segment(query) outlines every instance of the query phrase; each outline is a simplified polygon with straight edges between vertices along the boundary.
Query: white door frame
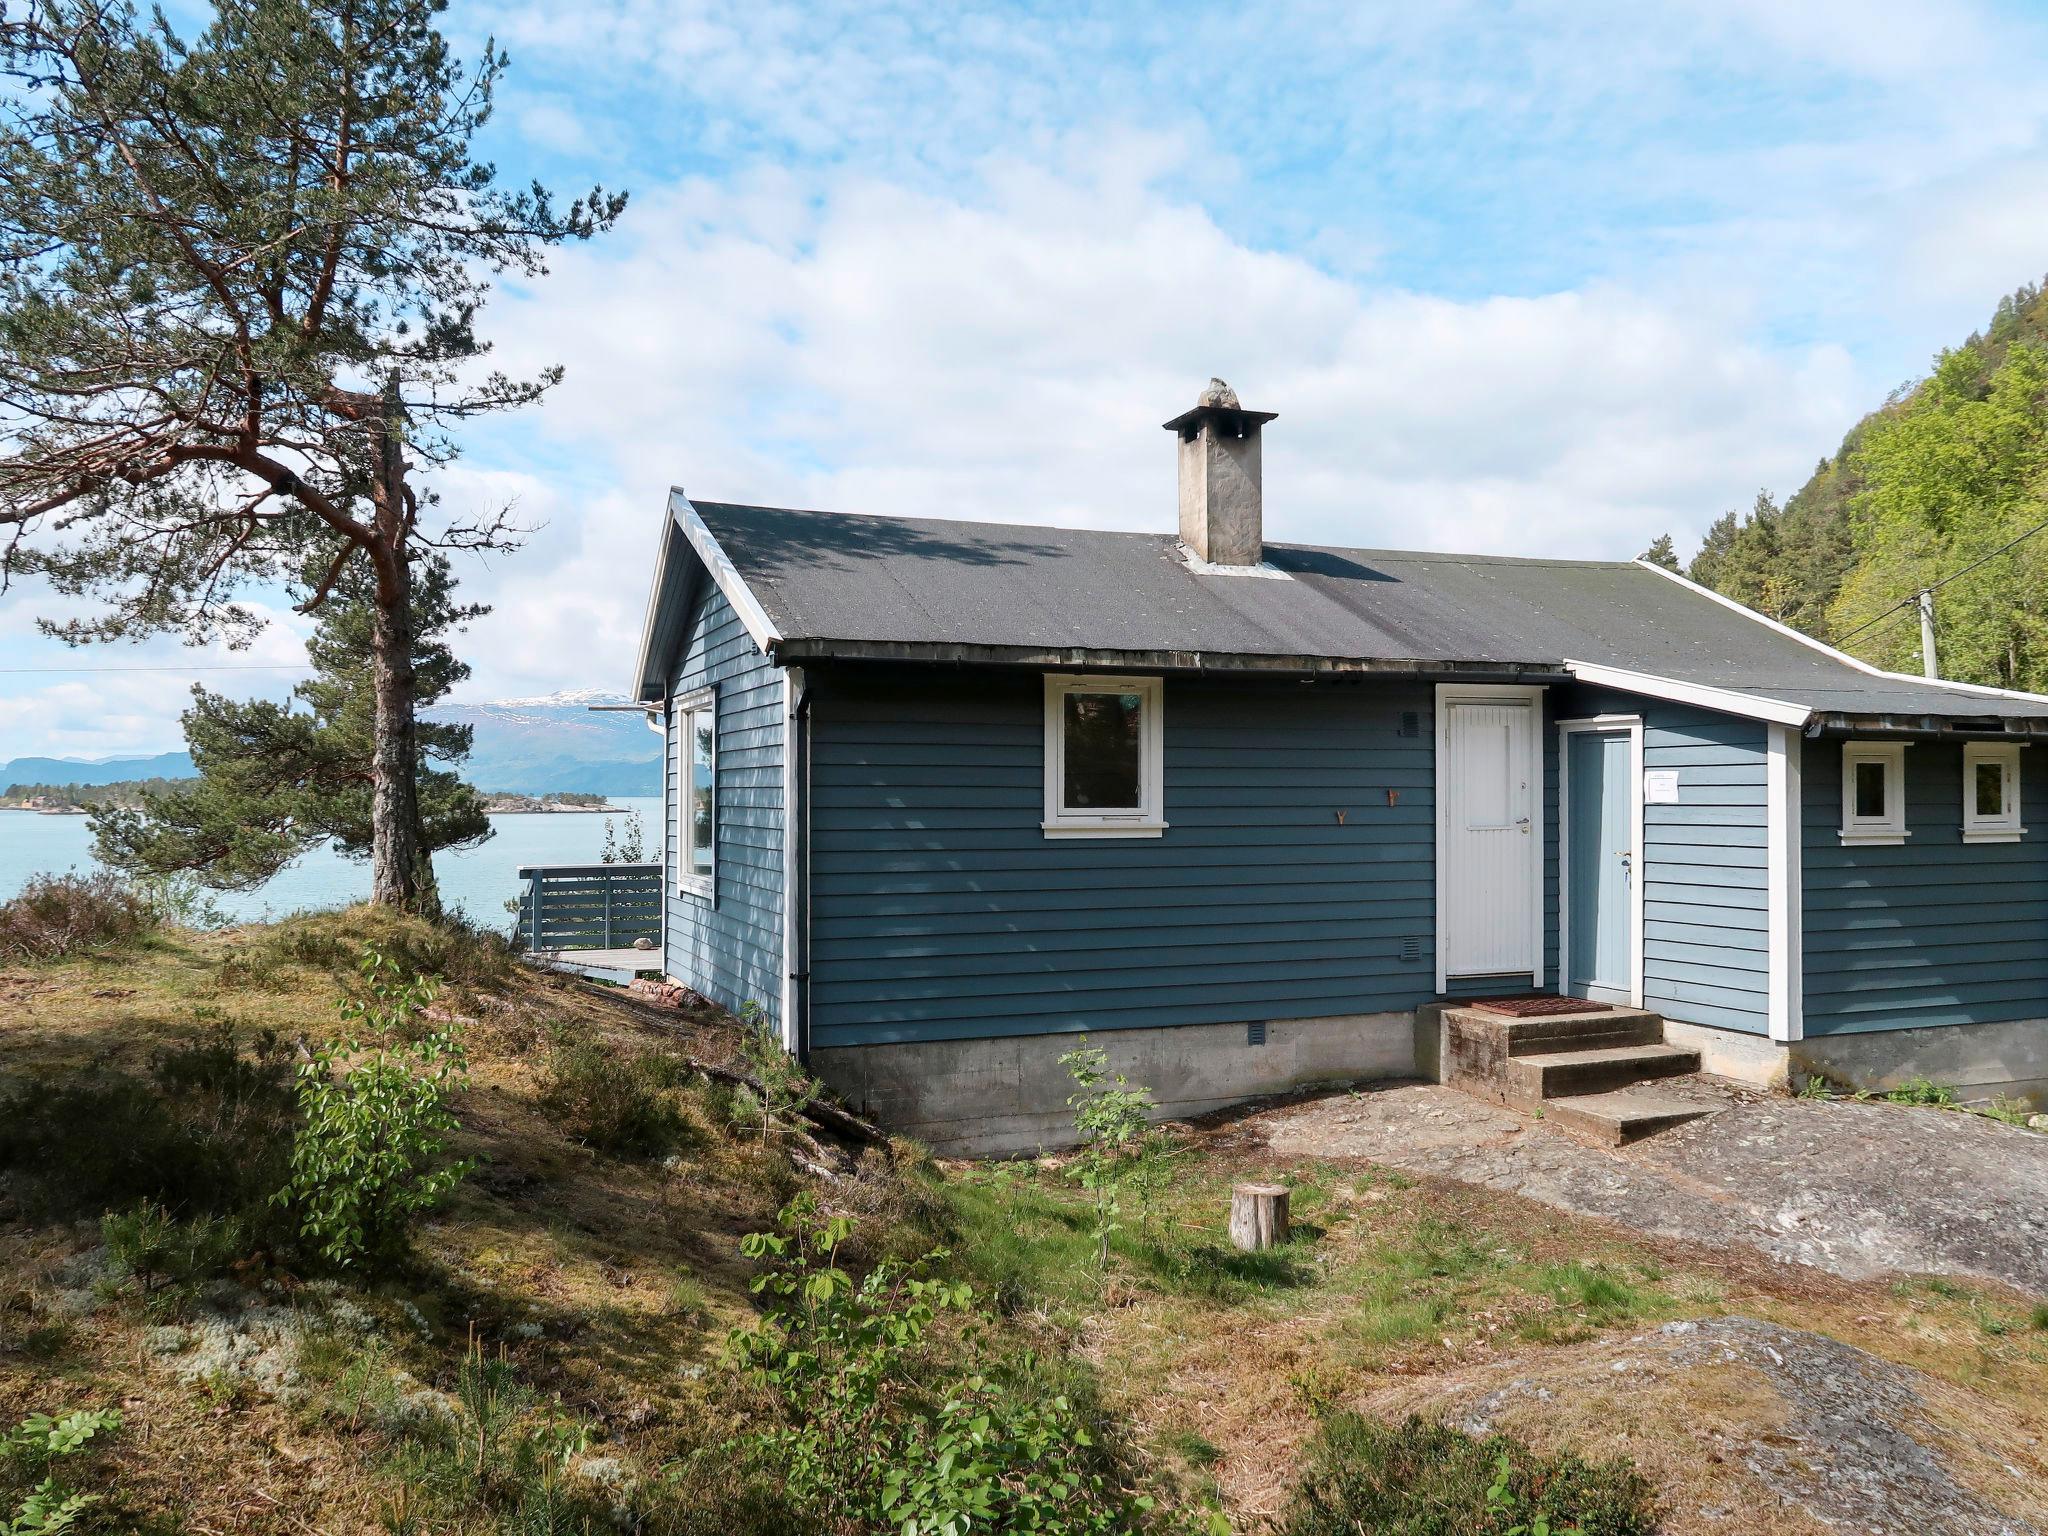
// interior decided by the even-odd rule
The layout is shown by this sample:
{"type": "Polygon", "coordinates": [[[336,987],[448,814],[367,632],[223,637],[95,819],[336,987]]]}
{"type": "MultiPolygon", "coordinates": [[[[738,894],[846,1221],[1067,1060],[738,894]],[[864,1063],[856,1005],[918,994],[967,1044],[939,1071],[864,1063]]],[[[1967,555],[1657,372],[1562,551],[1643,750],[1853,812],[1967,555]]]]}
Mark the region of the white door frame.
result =
{"type": "Polygon", "coordinates": [[[1643,1007],[1646,864],[1644,845],[1644,733],[1642,716],[1633,714],[1609,714],[1558,721],[1559,805],[1559,989],[1562,994],[1570,985],[1570,738],[1573,734],[1629,732],[1630,748],[1632,869],[1630,928],[1631,961],[1629,982],[1631,1006],[1643,1007]]]}
{"type": "Polygon", "coordinates": [[[1435,685],[1435,983],[1439,996],[1447,991],[1449,930],[1447,894],[1448,796],[1446,780],[1449,730],[1448,704],[1470,702],[1526,703],[1531,711],[1531,728],[1528,733],[1529,781],[1532,785],[1531,832],[1536,841],[1533,868],[1532,933],[1534,962],[1530,970],[1532,988],[1541,989],[1545,973],[1545,900],[1546,850],[1543,709],[1544,685],[1440,683],[1435,685]]]}

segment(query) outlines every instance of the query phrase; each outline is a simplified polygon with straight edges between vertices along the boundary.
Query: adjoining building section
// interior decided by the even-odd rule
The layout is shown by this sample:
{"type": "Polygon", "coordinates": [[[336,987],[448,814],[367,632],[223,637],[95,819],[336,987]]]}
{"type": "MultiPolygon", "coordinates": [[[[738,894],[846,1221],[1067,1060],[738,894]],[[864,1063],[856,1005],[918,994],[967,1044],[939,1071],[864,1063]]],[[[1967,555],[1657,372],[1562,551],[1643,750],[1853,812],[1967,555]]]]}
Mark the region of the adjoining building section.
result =
{"type": "Polygon", "coordinates": [[[1176,1114],[1306,1085],[1436,1071],[1439,1002],[1553,991],[1657,1016],[1664,1043],[1700,1053],[1706,1069],[1766,1082],[1800,1070],[1867,1087],[1927,1075],[1979,1096],[2048,1090],[2048,763],[2029,764],[2029,743],[2048,734],[2048,698],[1882,673],[1650,565],[1301,547],[1263,540],[1260,438],[1268,421],[1218,384],[1172,422],[1181,471],[1178,537],[789,510],[669,498],[634,687],[668,741],[664,964],[669,977],[766,1022],[856,1104],[946,1149],[1021,1150],[1060,1141],[1068,1086],[1057,1059],[1084,1031],[1176,1114]]]}

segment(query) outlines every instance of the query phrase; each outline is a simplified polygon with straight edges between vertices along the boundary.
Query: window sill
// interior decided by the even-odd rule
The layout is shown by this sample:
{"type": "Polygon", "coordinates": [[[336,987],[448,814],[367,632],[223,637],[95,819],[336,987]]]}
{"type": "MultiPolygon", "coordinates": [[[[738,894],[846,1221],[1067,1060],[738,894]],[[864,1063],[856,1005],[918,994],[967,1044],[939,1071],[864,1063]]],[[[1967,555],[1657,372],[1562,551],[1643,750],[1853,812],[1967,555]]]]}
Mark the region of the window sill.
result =
{"type": "Polygon", "coordinates": [[[708,904],[715,904],[715,881],[708,879],[683,879],[678,881],[677,894],[696,898],[708,904]]]}
{"type": "Polygon", "coordinates": [[[1879,830],[1855,831],[1844,830],[1838,833],[1842,845],[1880,846],[1880,845],[1903,845],[1910,836],[1910,832],[1879,830]]]}
{"type": "Polygon", "coordinates": [[[2025,836],[2026,828],[1981,829],[1965,830],[1962,834],[1962,839],[1965,844],[1982,843],[2017,843],[2025,836]]]}
{"type": "Polygon", "coordinates": [[[1081,824],[1049,821],[1040,823],[1046,838],[1159,838],[1168,829],[1165,822],[1106,824],[1081,824]]]}

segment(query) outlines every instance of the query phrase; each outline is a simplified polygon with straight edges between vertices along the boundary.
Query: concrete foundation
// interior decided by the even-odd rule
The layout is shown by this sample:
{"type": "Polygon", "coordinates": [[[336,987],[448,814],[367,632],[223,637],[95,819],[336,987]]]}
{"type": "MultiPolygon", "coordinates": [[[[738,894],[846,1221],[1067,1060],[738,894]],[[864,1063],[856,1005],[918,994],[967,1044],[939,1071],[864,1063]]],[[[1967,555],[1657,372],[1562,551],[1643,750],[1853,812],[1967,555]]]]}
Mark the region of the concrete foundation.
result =
{"type": "Polygon", "coordinates": [[[1853,1090],[1883,1092],[1916,1077],[1952,1088],[1962,1100],[2024,1099],[2037,1108],[2048,1105],[2048,1019],[1823,1035],[1784,1044],[1750,1034],[1665,1020],[1665,1040],[1701,1051],[1704,1072],[1768,1088],[1783,1089],[1817,1073],[1833,1084],[1853,1090]]]}
{"type": "Polygon", "coordinates": [[[1726,1029],[1685,1023],[1668,1019],[1663,1024],[1665,1041],[1701,1052],[1701,1071],[1768,1089],[1782,1089],[1787,1083],[1788,1058],[1784,1045],[1762,1036],[1726,1029]]]}
{"type": "MultiPolygon", "coordinates": [[[[1058,1059],[1080,1041],[1078,1035],[1056,1035],[819,1049],[809,1055],[812,1069],[856,1108],[945,1156],[1002,1156],[1052,1150],[1072,1143],[1071,1078],[1058,1059]]],[[[1099,1031],[1088,1038],[1107,1052],[1111,1068],[1152,1091],[1161,1119],[1180,1118],[1302,1088],[1417,1075],[1415,1016],[1405,1012],[1268,1022],[1263,1043],[1251,1043],[1246,1024],[1099,1031]]]]}
{"type": "Polygon", "coordinates": [[[2036,1109],[2048,1108],[2048,1020],[2034,1020],[1816,1036],[1792,1043],[1787,1049],[1793,1074],[1819,1073],[1833,1083],[1867,1091],[1883,1091],[1920,1077],[1954,1089],[1962,1100],[2022,1099],[2036,1109]]]}

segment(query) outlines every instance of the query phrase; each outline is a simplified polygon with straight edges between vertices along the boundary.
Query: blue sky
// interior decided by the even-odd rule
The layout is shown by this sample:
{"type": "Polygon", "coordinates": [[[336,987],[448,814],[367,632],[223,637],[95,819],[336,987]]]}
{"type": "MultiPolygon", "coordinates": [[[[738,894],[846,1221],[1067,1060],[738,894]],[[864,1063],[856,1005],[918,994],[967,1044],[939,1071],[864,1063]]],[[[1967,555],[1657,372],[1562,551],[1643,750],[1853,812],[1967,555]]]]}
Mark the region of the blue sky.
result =
{"type": "MultiPolygon", "coordinates": [[[[1268,433],[1268,528],[1277,538],[1626,557],[1667,528],[1685,545],[1725,508],[1796,486],[1855,418],[1984,320],[2000,295],[2048,270],[2048,15],[2040,7],[1865,3],[1040,6],[455,2],[448,25],[469,54],[494,35],[514,58],[487,149],[509,177],[628,187],[634,202],[619,232],[559,259],[549,279],[502,290],[484,322],[511,366],[566,362],[570,377],[543,408],[478,432],[439,489],[456,509],[509,501],[541,527],[524,552],[465,570],[468,590],[499,608],[472,636],[476,698],[618,684],[629,661],[663,489],[845,509],[1163,529],[1173,521],[1172,454],[1157,427],[1216,372],[1280,419],[1268,433]]],[[[177,745],[176,715],[188,683],[278,692],[291,673],[189,669],[298,661],[301,623],[288,617],[241,657],[152,645],[68,652],[32,635],[44,593],[0,598],[0,754],[145,752],[177,745]],[[51,666],[170,668],[152,672],[21,672],[51,666]]]]}

